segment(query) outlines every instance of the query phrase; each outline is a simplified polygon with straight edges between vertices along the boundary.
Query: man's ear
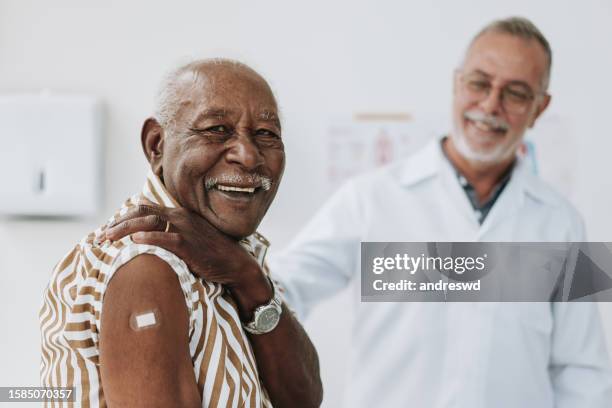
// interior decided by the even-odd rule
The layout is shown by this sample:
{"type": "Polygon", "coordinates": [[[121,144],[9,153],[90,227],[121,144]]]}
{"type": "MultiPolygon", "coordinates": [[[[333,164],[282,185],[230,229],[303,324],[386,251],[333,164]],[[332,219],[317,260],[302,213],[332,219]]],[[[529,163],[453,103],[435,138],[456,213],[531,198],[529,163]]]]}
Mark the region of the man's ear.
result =
{"type": "Polygon", "coordinates": [[[529,128],[532,128],[535,124],[536,121],[540,116],[547,108],[548,107],[551,100],[551,95],[547,94],[544,94],[543,99],[538,106],[534,115],[529,125],[529,128]]]}
{"type": "Polygon", "coordinates": [[[151,168],[156,175],[161,177],[162,173],[163,144],[164,142],[164,130],[155,118],[149,118],[144,121],[141,133],[141,141],[143,150],[147,159],[151,166],[151,168]]]}

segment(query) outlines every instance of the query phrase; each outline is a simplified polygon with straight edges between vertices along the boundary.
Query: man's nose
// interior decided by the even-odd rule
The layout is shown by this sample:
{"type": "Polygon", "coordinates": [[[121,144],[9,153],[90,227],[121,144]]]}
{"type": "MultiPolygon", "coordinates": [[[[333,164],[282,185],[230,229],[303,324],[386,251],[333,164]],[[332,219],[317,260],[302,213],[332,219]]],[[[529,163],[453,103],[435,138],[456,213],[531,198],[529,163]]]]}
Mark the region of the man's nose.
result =
{"type": "Polygon", "coordinates": [[[497,114],[501,112],[502,106],[502,90],[499,88],[492,88],[483,100],[479,103],[480,107],[485,113],[490,114],[497,114]]]}
{"type": "Polygon", "coordinates": [[[230,162],[238,164],[246,170],[255,170],[265,162],[259,148],[253,140],[251,136],[245,132],[240,132],[230,143],[229,149],[226,154],[226,159],[230,162]]]}

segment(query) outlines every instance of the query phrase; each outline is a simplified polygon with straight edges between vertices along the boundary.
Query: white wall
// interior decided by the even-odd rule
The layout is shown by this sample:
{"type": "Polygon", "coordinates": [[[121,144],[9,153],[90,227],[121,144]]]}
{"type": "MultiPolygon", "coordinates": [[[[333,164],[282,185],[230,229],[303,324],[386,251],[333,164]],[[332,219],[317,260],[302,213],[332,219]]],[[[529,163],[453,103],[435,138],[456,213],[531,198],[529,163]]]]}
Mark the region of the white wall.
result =
{"type": "MultiPolygon", "coordinates": [[[[440,0],[417,2],[379,1],[314,1],[304,2],[270,1],[174,1],[0,0],[0,92],[42,89],[85,92],[99,95],[108,106],[108,125],[105,142],[106,183],[105,210],[95,219],[76,221],[0,220],[0,386],[38,384],[39,346],[37,311],[52,266],[78,239],[109,215],[125,198],[139,189],[146,169],[139,142],[140,125],[150,111],[154,89],[163,72],[186,56],[227,56],[239,58],[257,68],[273,84],[283,111],[288,165],[279,195],[261,229],[279,250],[327,197],[324,178],[326,120],[331,116],[359,111],[408,111],[418,117],[434,114],[446,117],[450,109],[451,73],[470,37],[481,25],[496,17],[521,14],[533,19],[549,38],[554,50],[551,114],[561,115],[574,124],[572,131],[579,133],[579,147],[570,165],[581,182],[575,203],[585,216],[591,239],[612,241],[612,218],[609,213],[612,202],[612,159],[612,134],[609,123],[612,63],[609,41],[612,37],[612,4],[609,0],[567,1],[540,1],[440,0]]],[[[345,366],[348,320],[335,310],[348,305],[346,293],[321,307],[306,324],[320,352],[326,389],[325,407],[338,407],[345,366]]],[[[612,306],[602,306],[612,349],[612,306]]]]}

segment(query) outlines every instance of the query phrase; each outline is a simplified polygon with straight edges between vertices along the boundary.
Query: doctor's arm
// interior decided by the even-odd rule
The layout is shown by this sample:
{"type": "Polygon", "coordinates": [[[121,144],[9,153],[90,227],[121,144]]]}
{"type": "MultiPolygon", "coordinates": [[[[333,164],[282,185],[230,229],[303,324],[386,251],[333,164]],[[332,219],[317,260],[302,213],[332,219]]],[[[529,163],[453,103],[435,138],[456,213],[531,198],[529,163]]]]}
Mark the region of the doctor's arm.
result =
{"type": "MultiPolygon", "coordinates": [[[[552,337],[551,359],[549,368],[555,396],[555,408],[606,408],[612,406],[612,368],[609,354],[607,349],[600,315],[597,303],[587,302],[559,302],[551,304],[554,322],[552,337]]],[[[587,240],[584,222],[576,212],[571,218],[572,222],[567,235],[567,241],[574,242],[583,242],[587,240]]]]}
{"type": "Polygon", "coordinates": [[[364,221],[359,206],[359,201],[351,180],[323,205],[288,246],[287,248],[278,254],[271,254],[269,263],[271,271],[284,290],[287,302],[301,320],[307,317],[312,308],[322,301],[332,296],[348,286],[355,277],[359,266],[361,238],[361,226],[364,221]]]}
{"type": "Polygon", "coordinates": [[[607,351],[599,312],[597,303],[585,302],[566,303],[552,303],[554,319],[554,326],[552,338],[552,347],[550,367],[551,380],[555,395],[555,408],[606,408],[612,405],[612,369],[610,363],[610,358],[607,351]]]}

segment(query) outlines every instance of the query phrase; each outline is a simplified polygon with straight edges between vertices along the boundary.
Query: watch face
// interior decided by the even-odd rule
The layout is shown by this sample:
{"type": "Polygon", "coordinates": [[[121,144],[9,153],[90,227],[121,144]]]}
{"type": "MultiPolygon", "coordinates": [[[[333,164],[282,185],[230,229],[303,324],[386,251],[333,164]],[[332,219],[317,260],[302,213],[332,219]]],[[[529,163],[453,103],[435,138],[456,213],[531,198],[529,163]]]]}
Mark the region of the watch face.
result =
{"type": "Polygon", "coordinates": [[[273,307],[268,307],[259,314],[257,318],[256,325],[257,329],[261,331],[266,332],[272,330],[277,324],[280,318],[278,311],[273,307]]]}

